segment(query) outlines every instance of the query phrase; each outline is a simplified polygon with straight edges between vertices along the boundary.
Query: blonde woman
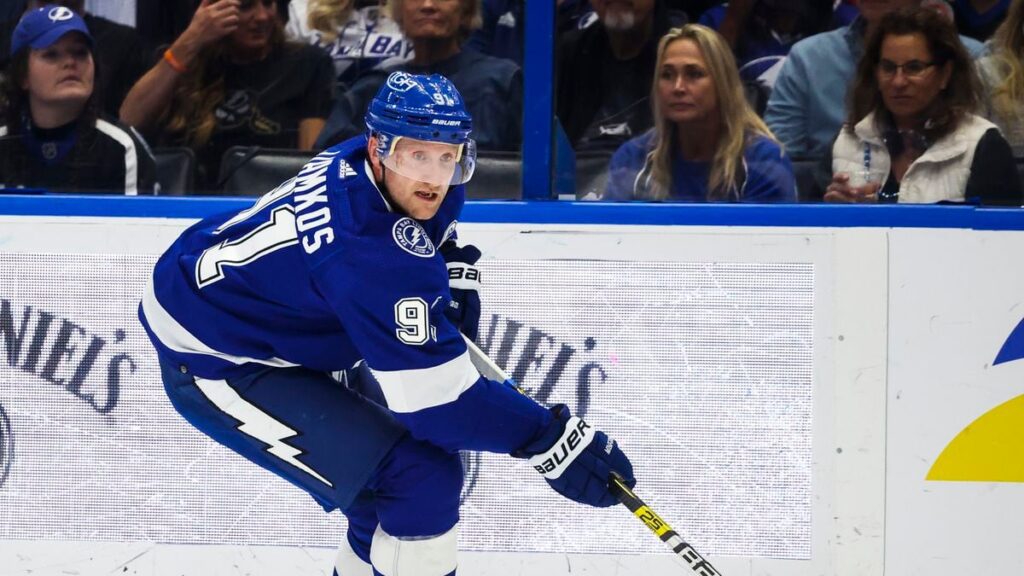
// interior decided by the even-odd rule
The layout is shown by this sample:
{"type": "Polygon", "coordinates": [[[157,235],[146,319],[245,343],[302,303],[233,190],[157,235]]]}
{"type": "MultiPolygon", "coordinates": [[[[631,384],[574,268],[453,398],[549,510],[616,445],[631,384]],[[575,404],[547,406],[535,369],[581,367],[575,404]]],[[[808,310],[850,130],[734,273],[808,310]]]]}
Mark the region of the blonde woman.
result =
{"type": "Polygon", "coordinates": [[[328,57],[315,47],[285,42],[283,29],[274,0],[202,0],[189,26],[163,54],[163,58],[132,88],[121,107],[121,120],[136,127],[154,132],[162,145],[184,145],[194,149],[199,159],[200,174],[197,180],[201,191],[217,191],[221,158],[226,150],[235,145],[310,150],[323,127],[332,103],[334,74],[328,57]]]}
{"type": "Polygon", "coordinates": [[[286,30],[287,37],[295,41],[316,46],[326,51],[333,61],[339,85],[350,86],[360,75],[379,66],[386,61],[390,64],[406,62],[413,57],[413,46],[405,37],[384,6],[386,0],[291,0],[289,7],[289,20],[286,30]]]}
{"type": "Polygon", "coordinates": [[[687,25],[670,31],[660,40],[652,92],[656,124],[652,130],[623,144],[612,158],[607,192],[604,200],[625,200],[709,202],[795,202],[795,182],[790,162],[767,127],[745,100],[734,58],[727,44],[716,32],[702,25],[687,25]]]}
{"type": "Polygon", "coordinates": [[[1024,0],[1013,0],[1005,19],[996,31],[990,43],[991,54],[978,61],[979,71],[985,88],[987,117],[998,126],[1003,135],[1009,143],[1015,156],[1019,158],[1024,156],[1024,0]]]}

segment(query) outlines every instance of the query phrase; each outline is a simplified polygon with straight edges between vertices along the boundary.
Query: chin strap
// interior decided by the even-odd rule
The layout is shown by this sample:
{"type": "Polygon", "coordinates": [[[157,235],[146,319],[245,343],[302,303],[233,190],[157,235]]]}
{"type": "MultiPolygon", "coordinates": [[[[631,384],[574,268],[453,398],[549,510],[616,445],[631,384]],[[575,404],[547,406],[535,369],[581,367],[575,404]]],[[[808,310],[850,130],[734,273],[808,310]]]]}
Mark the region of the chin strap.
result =
{"type": "Polygon", "coordinates": [[[402,212],[401,207],[396,203],[391,195],[390,190],[386,182],[386,175],[388,171],[387,167],[382,163],[380,163],[381,173],[381,181],[378,186],[378,188],[387,207],[390,212],[402,212]]]}

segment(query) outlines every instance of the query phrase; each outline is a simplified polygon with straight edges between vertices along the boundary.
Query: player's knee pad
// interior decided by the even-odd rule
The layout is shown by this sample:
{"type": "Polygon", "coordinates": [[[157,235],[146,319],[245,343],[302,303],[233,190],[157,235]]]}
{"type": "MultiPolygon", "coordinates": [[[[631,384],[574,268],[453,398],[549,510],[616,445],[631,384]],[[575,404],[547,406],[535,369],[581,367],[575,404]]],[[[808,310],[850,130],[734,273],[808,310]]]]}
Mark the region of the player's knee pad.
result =
{"type": "Polygon", "coordinates": [[[336,576],[373,576],[373,571],[371,565],[362,560],[356,553],[349,542],[348,538],[344,538],[337,555],[334,574],[336,576]]]}
{"type": "Polygon", "coordinates": [[[446,532],[437,536],[410,538],[397,538],[386,533],[379,526],[374,535],[371,550],[371,559],[375,572],[383,576],[447,576],[455,572],[457,564],[457,525],[446,532]]]}

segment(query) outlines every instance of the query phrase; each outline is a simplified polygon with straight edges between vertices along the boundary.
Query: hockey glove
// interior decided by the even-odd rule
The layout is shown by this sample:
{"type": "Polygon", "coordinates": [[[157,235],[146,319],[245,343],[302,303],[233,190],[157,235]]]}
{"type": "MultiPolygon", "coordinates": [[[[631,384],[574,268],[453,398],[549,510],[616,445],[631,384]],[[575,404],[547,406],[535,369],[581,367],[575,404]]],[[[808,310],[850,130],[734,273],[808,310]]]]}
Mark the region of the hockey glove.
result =
{"type": "Polygon", "coordinates": [[[515,456],[529,456],[528,463],[542,475],[553,489],[571,500],[597,507],[608,507],[619,503],[609,488],[609,480],[612,470],[620,474],[631,489],[636,484],[631,463],[614,441],[605,434],[593,428],[579,417],[572,417],[567,406],[560,404],[551,408],[554,418],[549,426],[539,438],[517,452],[515,456]]]}
{"type": "Polygon", "coordinates": [[[481,256],[480,250],[469,244],[459,247],[452,240],[443,244],[440,251],[447,265],[449,277],[449,287],[452,298],[445,312],[448,319],[470,340],[475,341],[478,333],[480,314],[480,300],[479,296],[480,272],[474,265],[481,256]]]}

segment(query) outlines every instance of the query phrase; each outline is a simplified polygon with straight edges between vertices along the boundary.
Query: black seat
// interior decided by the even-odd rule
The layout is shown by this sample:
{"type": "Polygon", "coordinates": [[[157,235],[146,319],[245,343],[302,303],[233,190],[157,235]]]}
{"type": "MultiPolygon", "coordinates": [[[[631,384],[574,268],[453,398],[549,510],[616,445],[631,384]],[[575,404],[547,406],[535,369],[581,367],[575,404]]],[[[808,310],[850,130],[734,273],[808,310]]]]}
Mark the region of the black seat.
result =
{"type": "Polygon", "coordinates": [[[831,178],[830,168],[825,165],[823,158],[811,157],[799,157],[791,159],[797,190],[797,201],[802,202],[819,202],[823,201],[824,190],[831,178]]]}
{"type": "Polygon", "coordinates": [[[480,151],[477,156],[476,167],[472,178],[466,185],[467,198],[474,199],[509,199],[516,200],[521,199],[522,159],[520,154],[515,152],[480,151]]]}
{"type": "Polygon", "coordinates": [[[194,192],[196,167],[196,156],[192,149],[185,147],[169,147],[152,149],[156,170],[156,178],[160,185],[159,195],[178,196],[186,195],[194,192]]]}
{"type": "Polygon", "coordinates": [[[576,172],[575,178],[576,186],[576,199],[581,200],[596,200],[604,196],[606,190],[608,178],[608,167],[613,151],[605,151],[581,151],[576,154],[575,164],[576,172]]]}
{"type": "Polygon", "coordinates": [[[771,93],[771,89],[760,82],[755,80],[751,81],[743,81],[743,87],[744,95],[748,103],[758,116],[763,117],[767,107],[767,103],[771,93]]]}
{"type": "Polygon", "coordinates": [[[235,196],[259,196],[274,189],[283,182],[295,176],[308,161],[316,154],[312,151],[302,151],[291,149],[278,149],[242,146],[236,146],[227,150],[222,158],[219,181],[224,195],[235,196]]]}

